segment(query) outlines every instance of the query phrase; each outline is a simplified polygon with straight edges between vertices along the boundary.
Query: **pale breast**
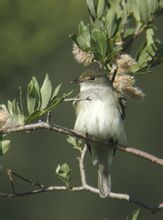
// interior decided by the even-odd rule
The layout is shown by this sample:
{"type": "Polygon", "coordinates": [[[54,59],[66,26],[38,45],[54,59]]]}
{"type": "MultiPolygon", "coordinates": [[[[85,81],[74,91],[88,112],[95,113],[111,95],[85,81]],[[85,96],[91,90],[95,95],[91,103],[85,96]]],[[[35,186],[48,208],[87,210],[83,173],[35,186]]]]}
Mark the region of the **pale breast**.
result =
{"type": "MultiPolygon", "coordinates": [[[[78,103],[77,110],[77,117],[74,129],[80,132],[85,134],[88,133],[88,134],[100,139],[104,139],[104,140],[112,138],[118,141],[118,142],[122,142],[123,136],[124,136],[123,123],[121,119],[120,114],[117,107],[116,101],[114,100],[114,96],[112,96],[109,92],[107,96],[104,96],[107,94],[101,94],[100,90],[100,95],[93,92],[92,94],[90,91],[89,96],[91,100],[92,101],[81,101],[78,103]]],[[[81,96],[84,97],[85,95],[81,93],[81,96]]],[[[88,93],[85,94],[87,95],[88,93]]]]}

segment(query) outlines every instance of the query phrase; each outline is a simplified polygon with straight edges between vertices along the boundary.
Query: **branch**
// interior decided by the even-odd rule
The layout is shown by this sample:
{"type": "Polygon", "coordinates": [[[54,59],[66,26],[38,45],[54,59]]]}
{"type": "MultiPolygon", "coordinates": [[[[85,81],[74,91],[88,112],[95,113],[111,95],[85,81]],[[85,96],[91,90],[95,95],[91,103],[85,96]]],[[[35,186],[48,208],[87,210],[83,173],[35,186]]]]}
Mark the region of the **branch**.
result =
{"type": "Polygon", "coordinates": [[[64,99],[64,102],[73,102],[80,101],[84,101],[89,100],[87,101],[92,101],[89,97],[85,98],[80,98],[74,97],[76,98],[68,98],[64,99]]]}
{"type": "MultiPolygon", "coordinates": [[[[12,181],[12,193],[4,193],[0,192],[0,197],[7,198],[21,197],[25,196],[38,194],[47,192],[58,191],[67,191],[76,192],[85,191],[89,191],[96,194],[99,194],[99,190],[97,188],[93,187],[87,183],[85,170],[84,166],[84,162],[87,151],[87,145],[85,145],[81,152],[81,154],[79,158],[79,165],[81,181],[81,186],[72,187],[72,188],[68,190],[66,186],[51,186],[45,187],[44,185],[30,179],[28,179],[16,173],[10,169],[8,169],[9,177],[9,181],[13,180],[12,181]],[[14,180],[13,176],[16,178],[18,178],[23,181],[31,184],[31,185],[39,187],[39,189],[31,190],[33,191],[23,192],[16,192],[14,184],[14,180]]],[[[156,206],[152,206],[134,198],[128,194],[117,193],[111,192],[108,197],[113,199],[124,200],[131,203],[135,204],[148,210],[152,212],[153,213],[155,213],[163,209],[163,203],[161,203],[156,206]]]]}
{"type": "MultiPolygon", "coordinates": [[[[110,146],[106,140],[106,142],[102,141],[93,140],[91,137],[87,137],[87,136],[68,128],[53,124],[53,125],[46,122],[38,122],[32,124],[21,126],[13,128],[9,128],[5,130],[0,130],[0,133],[3,134],[7,134],[18,133],[26,131],[26,132],[39,130],[40,129],[45,129],[62,134],[67,135],[74,136],[82,139],[88,141],[94,142],[96,143],[108,145],[109,148],[110,146]]],[[[135,148],[122,145],[119,145],[115,146],[115,148],[120,151],[127,153],[149,161],[158,165],[163,166],[163,159],[157,157],[153,155],[143,151],[135,148]]]]}

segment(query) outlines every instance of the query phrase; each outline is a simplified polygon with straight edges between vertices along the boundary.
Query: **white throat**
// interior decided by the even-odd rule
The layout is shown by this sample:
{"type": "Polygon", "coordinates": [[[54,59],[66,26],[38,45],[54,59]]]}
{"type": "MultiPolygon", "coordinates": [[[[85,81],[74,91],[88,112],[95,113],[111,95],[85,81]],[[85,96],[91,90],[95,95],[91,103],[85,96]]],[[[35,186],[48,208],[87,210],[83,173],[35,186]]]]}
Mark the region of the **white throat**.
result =
{"type": "Polygon", "coordinates": [[[96,89],[103,89],[107,88],[108,90],[109,87],[105,85],[94,84],[90,84],[82,83],[80,86],[80,91],[82,92],[96,89]]]}

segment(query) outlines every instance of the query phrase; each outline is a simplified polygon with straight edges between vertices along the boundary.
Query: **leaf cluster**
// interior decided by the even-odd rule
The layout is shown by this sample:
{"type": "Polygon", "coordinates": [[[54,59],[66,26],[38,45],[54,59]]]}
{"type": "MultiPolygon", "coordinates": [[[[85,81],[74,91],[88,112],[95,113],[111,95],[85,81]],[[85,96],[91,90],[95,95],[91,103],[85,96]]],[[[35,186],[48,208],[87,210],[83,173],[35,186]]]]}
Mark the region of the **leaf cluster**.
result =
{"type": "MultiPolygon", "coordinates": [[[[2,108],[7,110],[11,118],[15,118],[15,121],[17,121],[17,125],[22,125],[27,124],[39,119],[42,116],[55,109],[70,93],[59,95],[60,87],[61,89],[62,84],[60,84],[54,89],[52,88],[52,84],[50,79],[49,78],[48,74],[46,74],[45,78],[41,86],[40,86],[36,77],[32,77],[32,78],[27,87],[26,95],[23,95],[22,89],[20,87],[20,97],[18,102],[15,98],[13,101],[8,100],[7,106],[1,105],[2,108]]],[[[11,124],[8,124],[7,127],[12,127],[11,124]]]]}
{"type": "MultiPolygon", "coordinates": [[[[11,128],[18,126],[20,126],[31,123],[39,119],[43,116],[55,109],[71,92],[65,94],[59,95],[60,90],[62,85],[60,84],[55,88],[53,90],[51,81],[49,78],[48,74],[46,74],[45,78],[41,86],[40,86],[36,77],[33,77],[27,86],[26,94],[24,96],[21,87],[20,89],[20,93],[19,102],[15,99],[13,99],[13,101],[8,100],[7,105],[6,107],[4,104],[0,106],[0,108],[4,110],[7,114],[8,115],[8,119],[3,127],[4,129],[11,128]]],[[[8,151],[10,142],[9,140],[4,140],[4,135],[0,134],[0,155],[2,155],[8,151]]]]}
{"type": "Polygon", "coordinates": [[[123,53],[127,53],[136,38],[141,37],[141,42],[136,48],[134,57],[138,64],[133,68],[132,72],[136,72],[141,71],[145,69],[158,63],[158,45],[159,41],[156,39],[155,34],[156,29],[153,24],[153,20],[161,9],[161,1],[157,0],[149,0],[145,1],[139,0],[128,0],[124,1],[118,0],[86,0],[89,13],[90,21],[86,26],[82,20],[80,23],[78,29],[78,33],[71,35],[72,38],[75,43],[82,50],[86,52],[91,52],[94,56],[94,60],[100,62],[106,69],[110,69],[110,64],[113,64],[118,55],[123,53]]]}
{"type": "Polygon", "coordinates": [[[66,186],[69,190],[71,187],[71,170],[70,166],[66,163],[64,163],[61,165],[59,164],[56,169],[56,173],[61,180],[66,186]]]}

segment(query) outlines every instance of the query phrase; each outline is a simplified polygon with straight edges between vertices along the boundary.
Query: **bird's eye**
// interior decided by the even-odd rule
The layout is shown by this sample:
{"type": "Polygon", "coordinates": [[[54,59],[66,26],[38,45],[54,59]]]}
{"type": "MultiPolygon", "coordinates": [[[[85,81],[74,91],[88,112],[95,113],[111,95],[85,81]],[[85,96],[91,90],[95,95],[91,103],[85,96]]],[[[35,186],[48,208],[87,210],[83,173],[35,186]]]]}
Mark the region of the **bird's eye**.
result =
{"type": "Polygon", "coordinates": [[[95,77],[93,75],[91,78],[90,76],[90,80],[95,80],[95,77]]]}

